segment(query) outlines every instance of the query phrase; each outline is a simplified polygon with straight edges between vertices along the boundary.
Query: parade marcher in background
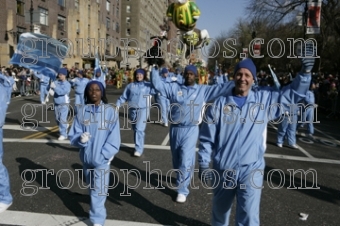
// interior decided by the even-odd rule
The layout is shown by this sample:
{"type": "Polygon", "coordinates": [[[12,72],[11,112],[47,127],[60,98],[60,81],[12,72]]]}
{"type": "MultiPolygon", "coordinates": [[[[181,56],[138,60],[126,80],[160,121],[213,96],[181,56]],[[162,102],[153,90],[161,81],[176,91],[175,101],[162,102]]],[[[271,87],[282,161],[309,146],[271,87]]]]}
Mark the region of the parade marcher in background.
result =
{"type": "MultiPolygon", "coordinates": [[[[162,96],[160,92],[156,92],[158,93],[155,95],[157,103],[160,105],[161,109],[162,125],[166,127],[168,127],[168,115],[167,113],[170,106],[170,102],[168,98],[164,96],[162,96]]],[[[171,78],[168,76],[169,72],[168,69],[164,68],[161,71],[161,81],[165,83],[170,82],[172,82],[171,78]]]]}
{"type": "Polygon", "coordinates": [[[297,126],[297,130],[307,124],[308,136],[313,139],[314,129],[314,124],[313,126],[314,118],[314,108],[316,107],[315,104],[315,98],[314,94],[315,84],[316,83],[312,82],[304,100],[303,103],[306,107],[304,112],[303,111],[301,115],[302,117],[302,123],[298,123],[297,126]],[[310,107],[308,107],[306,106],[310,105],[310,107]]]}
{"type": "Polygon", "coordinates": [[[218,69],[215,74],[213,78],[213,84],[222,84],[228,82],[227,78],[222,74],[220,69],[218,69]]]}
{"type": "Polygon", "coordinates": [[[83,72],[82,70],[78,70],[76,73],[76,75],[77,77],[71,80],[71,86],[74,87],[75,93],[75,111],[76,115],[79,107],[76,105],[84,105],[84,96],[85,88],[87,84],[89,81],[88,79],[83,77],[83,72]]]}
{"type": "Polygon", "coordinates": [[[55,97],[54,98],[54,102],[55,106],[54,105],[55,116],[57,124],[59,127],[60,137],[57,139],[61,141],[67,139],[67,130],[68,124],[67,119],[69,108],[72,109],[69,104],[70,102],[69,94],[71,90],[71,85],[66,79],[67,69],[65,68],[60,68],[58,72],[58,80],[51,83],[50,88],[50,95],[55,97]]]}
{"type": "Polygon", "coordinates": [[[69,132],[70,141],[72,145],[80,148],[80,158],[83,164],[83,171],[86,177],[86,182],[89,186],[89,191],[91,199],[91,206],[89,214],[90,219],[94,226],[102,226],[105,222],[107,214],[105,206],[109,185],[109,181],[110,173],[106,172],[110,170],[110,164],[114,157],[118,152],[121,144],[119,120],[118,112],[111,106],[107,105],[108,103],[104,88],[101,82],[97,81],[91,81],[86,85],[84,97],[86,105],[79,109],[79,112],[75,118],[69,132]]]}
{"type": "Polygon", "coordinates": [[[202,119],[201,114],[202,108],[206,102],[212,101],[216,98],[225,94],[232,83],[229,83],[211,86],[201,85],[197,85],[195,81],[198,74],[197,68],[192,65],[188,65],[184,71],[185,84],[178,84],[177,82],[167,83],[163,83],[159,75],[159,70],[155,68],[152,69],[151,76],[152,83],[156,90],[162,94],[160,95],[167,97],[173,105],[169,112],[171,121],[169,137],[170,137],[170,144],[172,155],[173,168],[179,170],[175,173],[177,174],[176,183],[178,195],[177,196],[176,201],[180,203],[184,203],[189,193],[189,186],[195,164],[196,146],[199,130],[198,126],[201,122],[202,119]]]}
{"type": "Polygon", "coordinates": [[[48,103],[48,99],[46,99],[46,97],[48,94],[48,90],[50,81],[50,77],[48,76],[46,76],[40,73],[34,72],[35,77],[39,78],[40,82],[40,103],[42,104],[46,104],[47,101],[48,103]]]}
{"type": "Polygon", "coordinates": [[[92,80],[96,80],[101,82],[103,85],[105,89],[106,86],[105,75],[103,71],[102,72],[101,67],[100,69],[99,67],[95,69],[94,76],[92,80]]]}
{"type": "Polygon", "coordinates": [[[134,131],[134,135],[135,149],[134,156],[138,157],[142,155],[144,150],[145,130],[149,112],[150,107],[149,96],[156,94],[155,90],[152,88],[151,83],[146,81],[146,71],[143,69],[137,69],[134,73],[134,82],[127,85],[123,93],[116,102],[116,106],[119,108],[126,102],[128,102],[129,110],[129,118],[132,123],[132,128],[134,131]]]}
{"type": "MultiPolygon", "coordinates": [[[[0,213],[4,212],[6,210],[11,206],[13,199],[13,198],[10,192],[10,185],[9,174],[7,170],[7,169],[3,163],[4,148],[3,145],[3,127],[5,123],[6,113],[8,106],[8,90],[2,87],[7,87],[7,82],[6,78],[0,77],[0,179],[1,177],[0,184],[0,213]]],[[[9,69],[4,71],[8,74],[9,69]]],[[[1,73],[0,76],[4,76],[1,73]]]]}
{"type": "Polygon", "coordinates": [[[234,75],[235,87],[227,89],[227,94],[217,99],[208,112],[206,122],[202,125],[200,137],[200,144],[198,156],[199,167],[199,174],[203,181],[209,182],[214,175],[215,179],[211,182],[214,186],[214,191],[212,215],[212,225],[216,226],[229,225],[229,219],[234,198],[236,195],[237,201],[235,225],[247,225],[256,226],[260,225],[260,219],[259,214],[260,208],[261,190],[263,182],[263,173],[265,166],[264,154],[266,149],[267,126],[268,120],[273,120],[278,118],[283,113],[279,107],[272,109],[271,105],[279,103],[285,107],[289,104],[298,103],[304,97],[308,90],[311,79],[311,72],[314,62],[314,58],[311,58],[312,54],[311,46],[308,45],[308,57],[302,59],[302,69],[300,73],[289,86],[284,87],[280,90],[271,91],[258,89],[257,91],[252,90],[252,86],[256,79],[256,67],[251,59],[246,59],[240,62],[235,66],[234,75]],[[208,168],[212,157],[214,173],[208,168]],[[270,108],[271,114],[267,114],[270,108]]]}
{"type": "Polygon", "coordinates": [[[10,68],[5,68],[1,74],[0,72],[0,88],[5,90],[6,92],[6,97],[7,101],[6,104],[8,105],[10,103],[11,99],[13,86],[15,82],[12,76],[12,72],[10,68]]]}

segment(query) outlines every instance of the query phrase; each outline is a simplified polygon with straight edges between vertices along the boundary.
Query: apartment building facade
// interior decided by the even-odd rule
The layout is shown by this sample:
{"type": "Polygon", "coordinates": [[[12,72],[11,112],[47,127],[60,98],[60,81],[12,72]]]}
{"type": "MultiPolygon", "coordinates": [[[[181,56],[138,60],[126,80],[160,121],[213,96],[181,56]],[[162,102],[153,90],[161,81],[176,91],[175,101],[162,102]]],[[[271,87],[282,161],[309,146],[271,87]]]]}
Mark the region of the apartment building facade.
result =
{"type": "Polygon", "coordinates": [[[102,60],[106,54],[107,66],[112,67],[120,63],[121,59],[119,51],[121,4],[121,0],[20,0],[2,0],[5,9],[0,15],[0,65],[7,65],[16,48],[21,33],[28,32],[42,33],[59,40],[63,40],[69,44],[69,53],[63,63],[70,67],[74,66],[80,68],[89,67],[94,66],[94,56],[97,50],[102,60]]]}
{"type": "Polygon", "coordinates": [[[122,53],[123,61],[123,65],[128,65],[130,69],[139,66],[140,64],[145,67],[144,59],[141,58],[146,51],[152,46],[152,40],[149,38],[153,36],[159,35],[161,31],[160,26],[164,24],[166,17],[166,12],[168,4],[168,0],[122,0],[121,27],[121,39],[126,41],[122,47],[123,49],[122,53]]]}

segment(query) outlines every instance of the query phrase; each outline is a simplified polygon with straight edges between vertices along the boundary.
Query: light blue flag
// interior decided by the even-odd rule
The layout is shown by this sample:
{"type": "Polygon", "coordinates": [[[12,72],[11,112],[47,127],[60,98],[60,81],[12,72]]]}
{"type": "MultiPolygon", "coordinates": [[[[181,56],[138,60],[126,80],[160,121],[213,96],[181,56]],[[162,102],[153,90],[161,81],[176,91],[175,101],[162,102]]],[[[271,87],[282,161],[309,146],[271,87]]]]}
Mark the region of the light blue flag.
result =
{"type": "MultiPolygon", "coordinates": [[[[106,74],[102,69],[100,63],[100,61],[98,51],[96,51],[95,58],[95,63],[94,74],[92,79],[95,80],[101,81],[100,82],[104,85],[102,86],[106,87],[106,74]],[[96,76],[98,70],[101,74],[100,78],[98,79],[97,80],[96,76]]],[[[107,69],[106,67],[106,71],[107,73],[107,69]]]]}
{"type": "Polygon", "coordinates": [[[278,80],[276,75],[269,64],[268,65],[269,68],[274,81],[274,84],[277,90],[279,90],[281,86],[278,80]]]}
{"type": "Polygon", "coordinates": [[[61,66],[63,61],[67,55],[68,51],[68,46],[65,44],[55,39],[48,36],[42,34],[32,33],[22,33],[19,38],[19,42],[16,50],[9,63],[18,65],[33,70],[51,78],[51,80],[55,80],[58,71],[61,66]]]}

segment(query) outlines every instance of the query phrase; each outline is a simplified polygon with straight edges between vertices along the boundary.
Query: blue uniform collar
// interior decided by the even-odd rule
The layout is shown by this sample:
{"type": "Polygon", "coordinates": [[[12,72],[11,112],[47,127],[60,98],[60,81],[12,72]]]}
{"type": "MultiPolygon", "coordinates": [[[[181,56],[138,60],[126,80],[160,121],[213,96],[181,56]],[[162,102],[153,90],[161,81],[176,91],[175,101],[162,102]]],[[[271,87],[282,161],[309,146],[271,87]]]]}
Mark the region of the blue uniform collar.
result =
{"type": "MultiPolygon", "coordinates": [[[[256,100],[255,93],[251,88],[248,93],[248,95],[246,101],[244,105],[246,105],[248,103],[256,103],[256,100]]],[[[236,107],[237,105],[233,98],[231,97],[234,96],[233,93],[234,88],[232,89],[228,92],[226,96],[227,102],[227,104],[234,104],[236,107]]]]}
{"type": "Polygon", "coordinates": [[[97,106],[91,105],[90,104],[85,106],[85,110],[86,112],[95,113],[101,113],[103,109],[102,108],[104,107],[104,103],[101,101],[100,105],[97,106]]]}
{"type": "Polygon", "coordinates": [[[188,90],[192,89],[196,89],[195,90],[199,87],[198,86],[196,83],[192,86],[181,85],[183,86],[181,87],[188,90]]]}

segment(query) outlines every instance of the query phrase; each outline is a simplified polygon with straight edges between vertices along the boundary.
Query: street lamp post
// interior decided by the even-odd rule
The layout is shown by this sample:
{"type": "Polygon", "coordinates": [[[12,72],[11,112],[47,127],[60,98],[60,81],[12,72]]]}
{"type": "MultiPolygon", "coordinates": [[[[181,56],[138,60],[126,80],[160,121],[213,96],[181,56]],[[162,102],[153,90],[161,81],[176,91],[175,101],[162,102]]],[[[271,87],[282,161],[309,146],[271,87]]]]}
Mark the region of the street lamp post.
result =
{"type": "Polygon", "coordinates": [[[29,12],[30,10],[30,32],[34,33],[33,32],[33,10],[34,12],[33,4],[33,0],[31,0],[31,6],[29,12]]]}

